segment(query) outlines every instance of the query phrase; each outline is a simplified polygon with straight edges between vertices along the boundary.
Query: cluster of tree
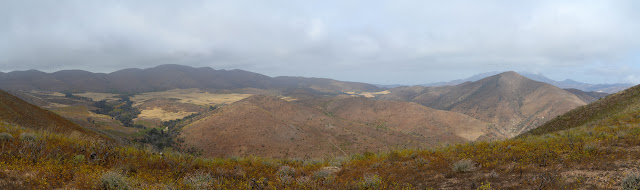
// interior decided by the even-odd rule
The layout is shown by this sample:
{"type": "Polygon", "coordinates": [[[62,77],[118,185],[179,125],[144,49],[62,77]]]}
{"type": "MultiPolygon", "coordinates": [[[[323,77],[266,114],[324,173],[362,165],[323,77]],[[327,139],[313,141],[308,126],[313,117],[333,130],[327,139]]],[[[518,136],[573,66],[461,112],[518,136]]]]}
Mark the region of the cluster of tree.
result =
{"type": "Polygon", "coordinates": [[[142,125],[138,124],[134,124],[133,119],[137,117],[141,113],[139,109],[132,107],[133,103],[128,96],[121,96],[119,100],[106,102],[108,101],[102,100],[94,103],[94,107],[99,108],[96,110],[94,110],[95,113],[108,115],[121,122],[124,126],[129,127],[142,128],[146,128],[142,125]]]}
{"type": "Polygon", "coordinates": [[[70,92],[62,92],[64,93],[66,98],[81,100],[90,101],[94,101],[91,98],[79,96],[74,95],[70,92]]]}
{"type": "Polygon", "coordinates": [[[193,148],[182,147],[182,143],[184,142],[184,139],[178,137],[182,128],[192,121],[196,117],[202,114],[195,113],[180,119],[171,120],[162,122],[162,126],[158,128],[154,128],[146,131],[145,135],[140,138],[136,139],[137,142],[143,143],[151,145],[158,150],[170,147],[185,152],[198,155],[202,152],[198,150],[193,148]]]}

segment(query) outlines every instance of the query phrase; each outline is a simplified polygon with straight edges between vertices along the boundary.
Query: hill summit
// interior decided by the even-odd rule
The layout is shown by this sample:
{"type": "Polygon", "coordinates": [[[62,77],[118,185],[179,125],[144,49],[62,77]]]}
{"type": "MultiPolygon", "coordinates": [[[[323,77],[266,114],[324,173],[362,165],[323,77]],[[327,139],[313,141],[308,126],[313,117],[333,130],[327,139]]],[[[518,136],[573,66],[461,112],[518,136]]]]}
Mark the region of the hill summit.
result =
{"type": "Polygon", "coordinates": [[[432,108],[457,112],[473,117],[477,119],[495,124],[496,129],[502,137],[510,138],[532,129],[554,117],[586,103],[574,94],[554,86],[529,79],[515,72],[510,71],[491,76],[474,82],[467,82],[454,86],[432,87],[403,87],[391,89],[391,93],[380,97],[384,99],[413,101],[432,108]]]}

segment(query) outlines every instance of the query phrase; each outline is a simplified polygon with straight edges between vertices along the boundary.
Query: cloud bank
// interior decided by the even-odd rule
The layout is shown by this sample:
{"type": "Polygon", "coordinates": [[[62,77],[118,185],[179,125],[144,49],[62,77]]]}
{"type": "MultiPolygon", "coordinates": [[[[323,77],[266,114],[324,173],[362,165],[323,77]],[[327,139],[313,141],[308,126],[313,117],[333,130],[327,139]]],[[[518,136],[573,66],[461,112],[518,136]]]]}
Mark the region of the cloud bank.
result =
{"type": "Polygon", "coordinates": [[[463,78],[480,72],[509,70],[538,72],[558,80],[569,78],[591,83],[640,82],[640,39],[636,34],[640,33],[640,3],[631,0],[607,1],[414,1],[410,0],[390,1],[302,1],[121,1],[28,1],[0,2],[0,71],[36,69],[46,71],[69,69],[82,69],[97,72],[108,72],[131,67],[144,68],[162,64],[182,64],[194,66],[207,66],[217,69],[243,69],[274,76],[278,75],[324,77],[344,80],[386,84],[396,83],[417,84],[463,78]]]}

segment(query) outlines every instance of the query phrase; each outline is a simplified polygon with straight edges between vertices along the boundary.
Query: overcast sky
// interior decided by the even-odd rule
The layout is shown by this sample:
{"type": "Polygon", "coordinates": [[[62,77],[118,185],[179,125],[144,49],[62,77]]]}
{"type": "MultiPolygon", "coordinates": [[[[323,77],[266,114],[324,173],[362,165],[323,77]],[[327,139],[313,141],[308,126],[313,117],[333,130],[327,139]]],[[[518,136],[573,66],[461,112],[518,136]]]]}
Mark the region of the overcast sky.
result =
{"type": "Polygon", "coordinates": [[[273,76],[295,76],[318,77],[382,84],[417,84],[465,78],[481,72],[513,70],[540,73],[557,80],[571,79],[592,83],[640,82],[640,1],[606,0],[494,1],[427,1],[423,0],[355,1],[351,0],[329,1],[265,1],[255,0],[205,1],[115,0],[101,1],[79,0],[75,1],[53,0],[32,1],[28,0],[0,0],[0,72],[34,69],[48,72],[70,69],[80,69],[95,72],[110,72],[125,68],[147,68],[163,64],[178,64],[219,69],[242,69],[273,76]]]}

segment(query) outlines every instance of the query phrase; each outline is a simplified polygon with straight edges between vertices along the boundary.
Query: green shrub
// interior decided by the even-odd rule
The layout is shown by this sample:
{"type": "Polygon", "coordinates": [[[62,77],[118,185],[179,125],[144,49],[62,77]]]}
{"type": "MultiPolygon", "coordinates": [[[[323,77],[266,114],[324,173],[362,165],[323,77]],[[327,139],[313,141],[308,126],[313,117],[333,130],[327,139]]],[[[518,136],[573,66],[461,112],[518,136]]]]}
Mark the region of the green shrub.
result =
{"type": "Polygon", "coordinates": [[[85,159],[85,156],[80,154],[79,154],[75,156],[74,156],[72,160],[73,160],[73,163],[77,165],[78,164],[83,163],[85,159]]]}
{"type": "Polygon", "coordinates": [[[418,166],[424,166],[428,164],[429,162],[429,161],[421,157],[416,158],[414,159],[414,163],[418,166]]]}
{"type": "Polygon", "coordinates": [[[31,133],[21,133],[20,135],[20,139],[24,141],[36,141],[37,138],[36,138],[35,134],[31,133]]]}
{"type": "Polygon", "coordinates": [[[289,166],[285,165],[286,166],[281,166],[277,172],[277,175],[281,178],[285,176],[287,176],[291,177],[295,176],[296,171],[295,170],[295,169],[289,166]]]}
{"type": "Polygon", "coordinates": [[[331,171],[325,169],[321,169],[313,173],[313,177],[317,180],[322,179],[324,179],[328,177],[332,174],[331,171]]]}
{"type": "Polygon", "coordinates": [[[193,174],[185,176],[183,179],[183,183],[187,188],[192,189],[212,189],[213,187],[214,181],[214,177],[207,173],[196,173],[198,174],[193,174]]]}
{"type": "Polygon", "coordinates": [[[365,189],[380,189],[382,182],[381,178],[377,175],[367,174],[365,174],[359,184],[360,188],[365,189]]]}
{"type": "Polygon", "coordinates": [[[460,160],[453,164],[452,168],[454,172],[458,173],[462,173],[469,172],[475,170],[475,165],[473,161],[466,159],[462,159],[464,160],[460,160]]]}
{"type": "Polygon", "coordinates": [[[626,178],[623,179],[621,186],[622,184],[622,189],[627,190],[635,190],[640,189],[640,174],[636,173],[631,173],[633,174],[629,174],[626,178]]]}
{"type": "Polygon", "coordinates": [[[0,141],[10,141],[14,138],[13,137],[10,133],[4,132],[2,133],[0,133],[0,141]]]}
{"type": "Polygon", "coordinates": [[[115,172],[105,172],[100,178],[101,186],[103,189],[110,190],[125,190],[130,189],[128,182],[126,178],[120,174],[115,172]]]}
{"type": "Polygon", "coordinates": [[[598,144],[591,142],[593,143],[590,143],[584,144],[583,149],[585,152],[595,152],[597,151],[599,146],[598,145],[598,144]]]}

